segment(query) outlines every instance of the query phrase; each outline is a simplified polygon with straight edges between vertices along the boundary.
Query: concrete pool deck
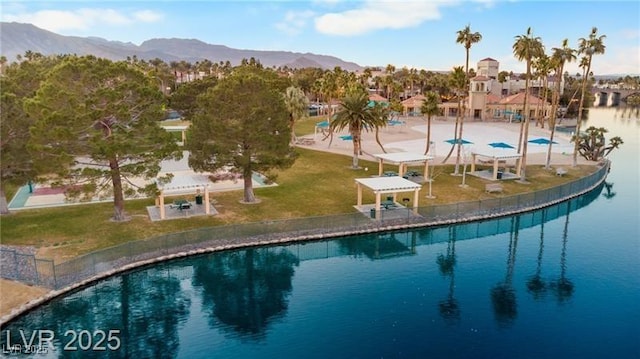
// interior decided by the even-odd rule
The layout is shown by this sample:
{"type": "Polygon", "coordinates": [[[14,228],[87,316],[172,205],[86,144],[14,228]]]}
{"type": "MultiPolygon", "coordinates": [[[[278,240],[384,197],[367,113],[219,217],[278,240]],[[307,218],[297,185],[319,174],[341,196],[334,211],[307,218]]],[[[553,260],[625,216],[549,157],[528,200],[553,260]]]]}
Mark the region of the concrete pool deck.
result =
{"type": "MultiPolygon", "coordinates": [[[[474,121],[468,118],[463,125],[463,139],[473,143],[462,146],[467,153],[476,152],[493,154],[516,153],[521,124],[498,121],[474,121]],[[494,142],[503,142],[515,147],[514,150],[495,148],[488,145],[494,142]]],[[[406,116],[399,119],[405,123],[399,126],[390,126],[379,131],[379,138],[387,152],[403,152],[424,153],[426,142],[426,118],[406,116]]],[[[441,164],[453,145],[444,141],[452,139],[454,135],[455,119],[445,119],[438,117],[431,120],[431,140],[433,144],[428,153],[436,158],[430,164],[441,164]]],[[[301,136],[302,141],[301,148],[307,148],[352,156],[353,152],[353,143],[349,140],[343,140],[340,136],[347,135],[346,131],[334,134],[331,144],[328,138],[323,140],[323,134],[301,136]]],[[[572,164],[572,157],[574,145],[570,140],[572,134],[556,130],[552,147],[551,160],[551,166],[567,166],[572,164]]],[[[363,132],[362,145],[363,154],[359,159],[377,161],[373,154],[384,153],[376,141],[374,132],[363,132]]],[[[546,160],[548,146],[528,142],[527,151],[527,165],[544,165],[546,160]]],[[[529,128],[528,141],[538,138],[549,138],[551,131],[547,128],[542,129],[531,123],[529,128]]],[[[446,163],[456,164],[456,148],[446,163]]],[[[577,164],[583,164],[588,162],[579,156],[577,164]]]]}

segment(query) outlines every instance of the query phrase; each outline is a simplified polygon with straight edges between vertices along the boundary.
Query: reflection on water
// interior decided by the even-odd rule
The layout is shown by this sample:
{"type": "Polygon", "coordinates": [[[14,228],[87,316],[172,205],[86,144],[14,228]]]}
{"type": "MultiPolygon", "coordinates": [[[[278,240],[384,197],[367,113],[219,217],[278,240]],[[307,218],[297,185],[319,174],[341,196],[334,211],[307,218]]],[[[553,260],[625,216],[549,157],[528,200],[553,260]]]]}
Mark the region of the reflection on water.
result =
{"type": "Polygon", "coordinates": [[[223,330],[236,332],[243,336],[258,338],[263,337],[269,322],[285,314],[287,307],[287,299],[292,289],[291,279],[294,273],[293,267],[299,264],[298,258],[284,248],[262,248],[227,252],[209,255],[194,263],[193,286],[202,289],[203,312],[209,317],[212,327],[216,327],[216,322],[224,323],[223,330]]]}
{"type": "Polygon", "coordinates": [[[512,285],[519,231],[519,224],[520,216],[515,216],[511,218],[513,225],[512,230],[509,237],[508,254],[506,266],[507,267],[504,281],[500,282],[491,289],[491,297],[497,322],[501,325],[506,326],[510,325],[515,319],[517,315],[517,307],[515,290],[512,285]]]}
{"type": "Polygon", "coordinates": [[[122,341],[120,349],[109,352],[110,357],[133,358],[179,357],[190,358],[284,358],[370,357],[525,358],[560,357],[567,358],[640,357],[639,331],[640,267],[638,259],[638,230],[637,139],[629,139],[629,128],[638,129],[628,118],[615,118],[608,128],[627,131],[624,146],[613,153],[614,165],[606,183],[582,197],[534,212],[488,221],[410,231],[401,231],[276,247],[265,247],[216,253],[164,263],[111,278],[43,306],[3,327],[2,345],[17,343],[36,329],[50,329],[56,333],[56,350],[47,356],[84,357],[102,356],[103,351],[64,351],[67,330],[117,330],[122,341]]]}
{"type": "Polygon", "coordinates": [[[454,297],[455,281],[455,274],[456,256],[455,252],[456,232],[456,226],[449,226],[449,238],[447,242],[446,253],[444,254],[438,254],[436,262],[442,276],[450,278],[448,294],[445,300],[441,300],[438,304],[440,314],[448,323],[453,324],[457,323],[460,318],[460,308],[458,302],[454,297]]]}
{"type": "Polygon", "coordinates": [[[571,280],[566,277],[566,272],[567,268],[566,264],[567,246],[568,235],[569,219],[569,213],[567,213],[565,220],[565,224],[563,229],[562,242],[562,249],[560,259],[560,277],[556,280],[551,282],[551,288],[556,295],[558,301],[562,303],[568,300],[572,296],[574,289],[574,285],[571,280]]]}
{"type": "Polygon", "coordinates": [[[536,267],[535,274],[530,277],[527,282],[527,290],[532,294],[534,299],[539,300],[543,298],[546,293],[547,285],[542,277],[542,263],[544,248],[544,226],[546,219],[546,210],[542,210],[542,221],[540,225],[540,232],[539,247],[538,254],[536,260],[536,267]]]}

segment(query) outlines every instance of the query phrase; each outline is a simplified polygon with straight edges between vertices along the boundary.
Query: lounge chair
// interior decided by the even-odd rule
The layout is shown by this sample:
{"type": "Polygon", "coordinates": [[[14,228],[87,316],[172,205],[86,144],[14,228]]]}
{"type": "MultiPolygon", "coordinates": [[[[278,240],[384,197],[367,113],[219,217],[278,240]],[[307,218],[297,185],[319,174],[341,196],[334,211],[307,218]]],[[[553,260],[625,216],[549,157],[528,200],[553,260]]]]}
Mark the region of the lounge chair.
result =
{"type": "Polygon", "coordinates": [[[561,177],[567,173],[567,170],[565,168],[559,167],[556,170],[556,176],[561,176],[561,177]]]}

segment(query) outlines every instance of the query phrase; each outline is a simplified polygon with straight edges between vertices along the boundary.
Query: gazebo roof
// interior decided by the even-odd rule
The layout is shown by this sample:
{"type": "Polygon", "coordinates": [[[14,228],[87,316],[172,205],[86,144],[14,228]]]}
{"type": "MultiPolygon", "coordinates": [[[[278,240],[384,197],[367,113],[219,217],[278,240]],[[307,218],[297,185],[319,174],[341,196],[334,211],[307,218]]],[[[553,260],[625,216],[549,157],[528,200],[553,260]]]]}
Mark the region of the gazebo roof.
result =
{"type": "Polygon", "coordinates": [[[166,125],[164,125],[161,127],[168,131],[183,131],[187,130],[189,126],[187,125],[170,125],[172,126],[166,125]]]}
{"type": "Polygon", "coordinates": [[[425,162],[434,158],[433,156],[416,153],[406,152],[396,152],[392,153],[373,154],[373,156],[384,161],[395,163],[425,162]]]}
{"type": "Polygon", "coordinates": [[[205,187],[209,187],[212,183],[209,177],[211,175],[208,173],[196,173],[188,171],[183,171],[181,172],[173,172],[173,176],[170,182],[165,184],[158,184],[158,187],[165,192],[192,190],[205,187]]]}
{"type": "Polygon", "coordinates": [[[495,152],[497,153],[477,152],[472,152],[473,155],[484,157],[496,159],[506,159],[519,158],[523,156],[520,154],[509,151],[505,151],[499,150],[495,152]],[[503,152],[504,153],[499,153],[499,152],[503,152]]]}
{"type": "Polygon", "coordinates": [[[398,176],[391,176],[389,177],[356,178],[355,181],[369,188],[373,191],[379,193],[407,192],[422,188],[422,186],[414,182],[398,176]]]}

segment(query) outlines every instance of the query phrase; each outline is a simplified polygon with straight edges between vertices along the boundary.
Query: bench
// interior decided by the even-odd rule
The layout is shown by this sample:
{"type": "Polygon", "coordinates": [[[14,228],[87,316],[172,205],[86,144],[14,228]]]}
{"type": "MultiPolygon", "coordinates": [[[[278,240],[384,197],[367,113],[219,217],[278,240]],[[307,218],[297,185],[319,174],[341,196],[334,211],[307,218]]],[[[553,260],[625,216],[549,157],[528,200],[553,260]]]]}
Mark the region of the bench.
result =
{"type": "Polygon", "coordinates": [[[421,173],[411,170],[413,171],[407,171],[403,176],[403,178],[408,179],[410,177],[416,177],[421,176],[421,173]]]}
{"type": "Polygon", "coordinates": [[[560,167],[556,169],[556,176],[562,176],[566,174],[567,172],[568,171],[564,168],[560,167]]]}
{"type": "Polygon", "coordinates": [[[503,190],[503,188],[501,184],[497,183],[490,183],[485,185],[485,192],[488,193],[501,193],[503,190]]]}

